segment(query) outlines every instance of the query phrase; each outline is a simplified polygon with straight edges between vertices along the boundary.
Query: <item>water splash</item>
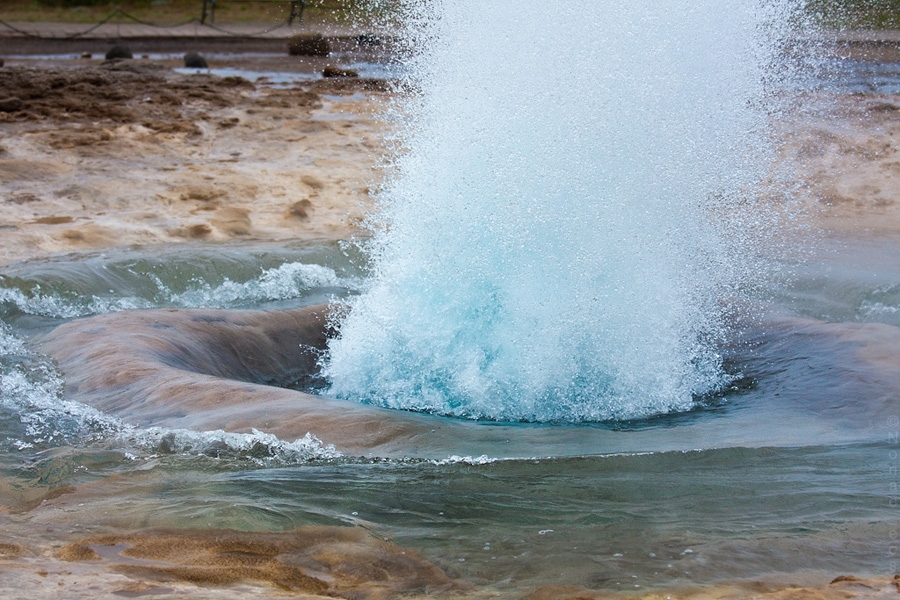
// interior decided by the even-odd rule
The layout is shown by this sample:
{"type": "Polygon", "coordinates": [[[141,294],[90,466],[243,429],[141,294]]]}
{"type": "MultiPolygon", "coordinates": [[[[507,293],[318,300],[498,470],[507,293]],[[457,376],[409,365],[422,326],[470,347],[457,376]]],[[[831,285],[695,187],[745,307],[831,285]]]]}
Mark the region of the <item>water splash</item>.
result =
{"type": "MultiPolygon", "coordinates": [[[[258,278],[245,282],[236,282],[227,278],[221,284],[214,286],[202,281],[196,281],[194,288],[178,293],[168,291],[166,299],[168,303],[183,307],[220,307],[224,308],[268,301],[298,298],[304,292],[316,287],[343,287],[348,285],[348,280],[337,276],[333,269],[321,265],[298,263],[287,263],[276,268],[265,270],[258,278]]],[[[159,282],[158,287],[163,290],[167,289],[164,283],[159,282]]]]}
{"type": "MultiPolygon", "coordinates": [[[[134,268],[128,273],[143,283],[143,289],[122,291],[111,290],[87,294],[63,281],[42,284],[0,275],[0,316],[17,313],[64,319],[129,310],[168,307],[193,308],[237,308],[267,302],[302,298],[313,289],[351,288],[359,282],[355,277],[343,277],[327,266],[297,262],[288,262],[275,267],[264,269],[255,277],[242,281],[225,276],[221,281],[211,283],[196,275],[186,282],[178,282],[168,273],[161,275],[150,270],[134,268]],[[144,296],[132,295],[136,290],[144,296]]],[[[94,289],[99,287],[102,282],[94,282],[94,289]]]]}
{"type": "Polygon", "coordinates": [[[158,427],[138,427],[87,405],[65,398],[63,379],[47,358],[27,348],[23,340],[15,336],[8,327],[0,320],[0,420],[18,420],[18,425],[8,423],[3,429],[7,439],[0,439],[0,450],[33,451],[63,446],[115,448],[128,459],[172,454],[209,457],[252,464],[263,467],[279,466],[340,458],[342,454],[309,433],[293,441],[282,440],[271,434],[254,429],[250,434],[221,431],[199,431],[158,427]]]}
{"type": "Polygon", "coordinates": [[[587,0],[552,6],[535,1],[469,2],[407,3],[413,49],[398,151],[369,246],[374,274],[361,297],[351,299],[322,367],[334,395],[390,407],[477,419],[574,422],[632,418],[687,409],[728,382],[717,348],[723,337],[721,298],[736,292],[755,268],[747,266],[757,224],[743,207],[766,172],[769,146],[764,134],[767,70],[775,52],[768,36],[785,11],[779,3],[736,0],[610,2],[587,0]]]}

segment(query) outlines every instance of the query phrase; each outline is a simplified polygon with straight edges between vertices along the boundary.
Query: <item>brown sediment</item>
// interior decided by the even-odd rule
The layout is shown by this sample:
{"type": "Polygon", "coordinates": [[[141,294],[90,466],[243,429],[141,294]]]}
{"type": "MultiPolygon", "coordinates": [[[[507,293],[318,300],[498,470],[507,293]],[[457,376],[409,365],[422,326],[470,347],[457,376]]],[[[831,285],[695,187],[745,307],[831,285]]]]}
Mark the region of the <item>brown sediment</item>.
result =
{"type": "Polygon", "coordinates": [[[279,88],[234,77],[221,78],[204,74],[180,75],[161,61],[126,61],[108,64],[93,63],[13,65],[0,70],[0,87],[22,100],[21,109],[0,113],[0,134],[5,135],[0,160],[0,201],[4,208],[0,223],[4,230],[1,263],[57,252],[133,244],[174,243],[188,241],[339,239],[350,236],[370,205],[369,183],[380,178],[375,168],[381,153],[383,87],[361,80],[335,85],[312,81],[300,87],[279,88]],[[321,94],[354,95],[341,103],[342,119],[331,121],[321,94]],[[296,205],[316,194],[316,209],[299,216],[296,205]],[[45,226],[78,223],[76,228],[48,230],[45,226]]]}
{"type": "Polygon", "coordinates": [[[160,582],[185,582],[202,586],[228,586],[248,582],[261,583],[285,590],[333,597],[356,598],[392,598],[413,593],[433,595],[463,589],[462,584],[449,578],[444,572],[409,549],[401,548],[372,536],[368,531],[357,527],[307,527],[279,533],[254,533],[224,530],[170,530],[89,537],[67,545],[58,552],[59,559],[66,561],[101,561],[104,568],[141,580],[160,582]]]}
{"type": "Polygon", "coordinates": [[[38,224],[55,225],[60,224],[71,223],[74,219],[70,216],[51,216],[47,217],[42,217],[37,219],[32,222],[38,224]]]}
{"type": "Polygon", "coordinates": [[[422,435],[429,435],[430,454],[443,455],[451,448],[459,452],[459,431],[467,425],[453,422],[437,425],[426,415],[393,411],[351,402],[320,397],[287,388],[301,388],[316,384],[319,352],[326,347],[329,307],[322,305],[284,311],[249,311],[202,309],[183,310],[169,309],[133,311],[104,314],[63,324],[36,342],[41,351],[55,359],[66,380],[66,395],[135,424],[202,430],[245,432],[260,429],[286,439],[296,439],[310,432],[346,453],[360,454],[377,451],[380,456],[406,455],[411,443],[420,444],[422,435]]]}
{"type": "Polygon", "coordinates": [[[25,554],[26,550],[23,546],[16,544],[0,542],[0,559],[18,557],[25,554]]]}
{"type": "Polygon", "coordinates": [[[661,600],[665,598],[684,600],[743,600],[747,599],[772,600],[841,600],[887,598],[893,594],[888,578],[875,578],[865,579],[845,575],[843,580],[819,586],[809,586],[786,583],[738,582],[692,588],[670,589],[648,594],[632,595],[606,593],[574,588],[566,590],[561,586],[545,586],[525,596],[524,600],[596,600],[614,598],[640,598],[646,600],[661,600]]]}
{"type": "Polygon", "coordinates": [[[805,99],[806,103],[819,107],[818,112],[811,115],[802,109],[779,125],[784,163],[790,166],[798,184],[793,192],[808,203],[808,217],[814,226],[834,232],[849,234],[871,233],[895,235],[900,231],[900,142],[900,95],[878,94],[856,94],[846,95],[823,94],[805,99]]]}
{"type": "Polygon", "coordinates": [[[312,209],[312,202],[308,199],[303,199],[291,205],[288,211],[288,216],[304,220],[309,218],[309,214],[312,209]]]}
{"type": "Polygon", "coordinates": [[[100,560],[100,557],[95,550],[82,543],[73,543],[75,544],[70,544],[61,549],[59,553],[59,558],[64,561],[75,561],[96,560],[100,560]]]}
{"type": "Polygon", "coordinates": [[[865,578],[847,575],[842,575],[825,585],[803,585],[781,582],[776,583],[759,581],[731,582],[705,586],[673,588],[643,593],[622,593],[594,590],[578,586],[558,585],[541,586],[522,595],[522,600],[696,600],[825,600],[882,599],[895,598],[897,594],[894,584],[895,579],[880,577],[865,578]]]}

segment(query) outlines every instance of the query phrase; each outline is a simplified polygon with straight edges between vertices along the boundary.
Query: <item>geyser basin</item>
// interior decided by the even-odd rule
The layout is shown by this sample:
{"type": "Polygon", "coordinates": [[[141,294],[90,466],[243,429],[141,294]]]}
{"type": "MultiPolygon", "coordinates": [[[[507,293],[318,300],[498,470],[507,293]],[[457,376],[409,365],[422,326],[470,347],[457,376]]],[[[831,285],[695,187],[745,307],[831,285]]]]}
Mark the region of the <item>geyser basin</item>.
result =
{"type": "Polygon", "coordinates": [[[367,251],[373,258],[373,274],[343,320],[322,364],[331,395],[381,406],[474,419],[570,423],[639,418],[694,409],[702,397],[729,386],[719,347],[725,340],[722,299],[736,295],[765,269],[752,261],[768,224],[767,211],[751,206],[764,175],[770,175],[770,143],[764,134],[770,62],[774,62],[779,3],[643,1],[619,5],[584,0],[548,9],[539,3],[496,2],[411,3],[412,66],[407,83],[416,92],[402,108],[401,145],[367,251]]]}
{"type": "MultiPolygon", "coordinates": [[[[20,304],[7,307],[5,318],[39,343],[38,348],[53,357],[65,378],[67,399],[90,405],[133,425],[174,430],[252,432],[255,428],[289,441],[311,433],[346,456],[444,459],[452,455],[506,458],[587,456],[626,452],[663,452],[730,447],[801,446],[878,440],[879,425],[893,414],[892,396],[900,389],[900,373],[891,359],[900,339],[890,311],[871,312],[872,298],[892,302],[869,282],[900,279],[900,274],[885,264],[870,273],[855,269],[836,280],[833,263],[810,263],[806,275],[787,288],[771,287],[781,303],[765,308],[771,316],[719,351],[743,377],[746,385],[725,391],[717,404],[685,413],[583,426],[507,424],[438,417],[388,409],[271,386],[309,389],[318,385],[317,354],[325,348],[328,305],[316,305],[275,311],[200,309],[123,310],[69,322],[49,331],[44,319],[27,313],[52,307],[64,315],[78,308],[81,299],[67,300],[74,285],[86,293],[108,293],[112,284],[134,293],[126,272],[156,271],[156,295],[184,279],[182,261],[209,275],[213,267],[201,253],[188,262],[185,249],[161,254],[74,258],[71,265],[60,259],[16,267],[15,287],[41,290],[40,299],[5,293],[20,304]],[[824,278],[835,281],[834,288],[812,294],[824,278]],[[820,320],[826,308],[835,315],[834,322],[820,320]]],[[[258,282],[270,282],[273,273],[313,274],[326,284],[338,280],[331,270],[341,263],[341,250],[311,246],[294,252],[295,262],[279,263],[269,252],[248,248],[215,257],[219,276],[250,273],[261,258],[270,267],[255,280],[226,287],[243,290],[246,300],[264,304],[258,282]]],[[[871,264],[891,247],[862,245],[845,259],[854,264],[871,264]]],[[[312,287],[289,301],[299,306],[322,295],[321,287],[312,287]]],[[[347,272],[341,282],[360,281],[347,272]]],[[[272,285],[268,293],[279,294],[282,287],[272,285]]],[[[205,289],[210,286],[194,280],[194,287],[205,289]]],[[[352,291],[331,286],[332,293],[352,291]]]]}
{"type": "MultiPolygon", "coordinates": [[[[264,533],[318,525],[360,525],[395,543],[415,548],[451,575],[518,598],[539,584],[560,583],[610,590],[687,585],[802,571],[818,586],[842,573],[881,574],[889,569],[885,554],[894,520],[885,493],[899,386],[897,300],[886,292],[887,282],[900,282],[894,242],[862,242],[806,264],[791,286],[769,285],[768,319],[725,354],[753,382],[714,408],[606,426],[491,424],[392,410],[260,385],[264,381],[296,379],[298,345],[322,345],[321,309],[301,306],[320,297],[324,288],[313,285],[288,298],[272,283],[273,274],[341,271],[343,282],[359,280],[339,267],[343,255],[337,247],[298,247],[278,261],[276,249],[237,248],[212,253],[196,248],[64,257],[12,266],[2,288],[27,292],[7,295],[2,319],[13,327],[2,335],[2,474],[15,504],[41,508],[4,518],[5,532],[32,540],[36,521],[46,525],[50,540],[96,537],[95,527],[124,532],[147,528],[221,528],[264,533]],[[84,313],[83,298],[102,295],[111,301],[92,305],[120,309],[115,300],[136,302],[135,284],[147,270],[159,277],[144,301],[163,309],[120,312],[73,320],[48,314],[84,313]],[[194,298],[193,294],[158,294],[189,282],[193,290],[228,289],[241,311],[179,308],[172,298],[194,298]],[[66,391],[43,385],[39,358],[16,344],[17,339],[42,337],[59,362],[66,391]],[[274,299],[284,310],[251,310],[274,299]],[[322,440],[291,444],[309,432],[322,440]],[[96,362],[81,359],[90,352],[106,355],[96,362]],[[236,443],[231,436],[263,430],[236,443]],[[188,264],[200,276],[184,278],[188,264]]],[[[106,562],[90,561],[90,569],[102,570],[106,562]]]]}
{"type": "MultiPolygon", "coordinates": [[[[793,286],[763,279],[761,299],[746,305],[764,316],[709,348],[744,378],[738,389],[726,388],[717,406],[604,425],[481,423],[306,395],[259,384],[289,382],[311,373],[297,367],[311,355],[299,349],[321,339],[321,309],[302,307],[357,288],[356,274],[340,273],[338,249],[286,252],[217,246],[69,256],[6,267],[0,285],[0,475],[3,576],[0,595],[37,589],[95,598],[100,590],[126,595],[176,592],[237,597],[260,591],[254,580],[210,592],[176,580],[185,562],[170,566],[161,581],[122,548],[154,541],[169,548],[225,546],[226,559],[319,566],[288,550],[314,526],[334,525],[353,533],[319,532],[320,557],[355,557],[331,570],[376,578],[354,589],[354,597],[385,595],[385,573],[430,571],[389,542],[414,548],[449,574],[480,586],[470,596],[602,596],[612,591],[666,588],[659,596],[744,597],[765,594],[765,580],[779,575],[790,584],[824,586],[823,596],[870,592],[873,588],[837,574],[878,575],[878,590],[893,593],[894,556],[897,402],[900,392],[897,240],[840,244],[798,268],[793,286]],[[55,558],[61,543],[98,545],[98,531],[109,532],[101,561],[87,553],[63,565],[55,558]],[[743,577],[749,583],[730,593],[700,587],[743,577]],[[32,349],[39,335],[57,357],[62,371],[32,349]],[[177,535],[131,534],[146,528],[178,528],[177,535]],[[107,310],[120,314],[67,321],[107,310]],[[388,557],[408,558],[382,570],[388,557]],[[253,533],[218,535],[219,528],[253,533]],[[136,578],[122,585],[123,571],[136,578]],[[99,362],[79,360],[92,352],[99,362]]],[[[731,239],[719,235],[703,238],[713,257],[731,257],[731,239]]],[[[554,292],[555,273],[536,270],[535,284],[554,292]]],[[[854,143],[838,162],[870,160],[854,143]]],[[[400,586],[399,593],[429,594],[429,589],[400,586]]],[[[652,246],[661,230],[637,237],[652,246]]],[[[632,259],[643,248],[625,243],[632,259]]],[[[468,253],[488,265],[495,258],[468,253]]],[[[806,592],[777,590],[778,597],[806,592]]],[[[522,250],[508,244],[510,259],[522,250]]]]}

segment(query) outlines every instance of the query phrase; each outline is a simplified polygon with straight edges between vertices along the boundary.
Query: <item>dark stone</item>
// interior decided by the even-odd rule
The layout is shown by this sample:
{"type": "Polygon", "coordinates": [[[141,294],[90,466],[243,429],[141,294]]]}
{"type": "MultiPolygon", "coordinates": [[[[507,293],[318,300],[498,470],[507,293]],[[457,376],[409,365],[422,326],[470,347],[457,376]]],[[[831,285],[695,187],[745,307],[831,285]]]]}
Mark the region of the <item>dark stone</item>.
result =
{"type": "Polygon", "coordinates": [[[105,58],[106,60],[123,59],[132,59],[133,55],[130,49],[127,45],[120,44],[114,46],[106,53],[105,58]]]}
{"type": "Polygon", "coordinates": [[[83,59],[90,59],[92,58],[92,54],[89,52],[82,52],[81,57],[83,59]]]}
{"type": "Polygon", "coordinates": [[[330,78],[348,78],[359,77],[358,72],[350,69],[344,69],[331,65],[325,67],[322,73],[323,77],[330,78]]]}
{"type": "Polygon", "coordinates": [[[327,56],[331,52],[330,43],[319,33],[303,33],[291,37],[288,41],[288,54],[293,55],[318,56],[327,56]]]}
{"type": "Polygon", "coordinates": [[[3,67],[4,66],[4,62],[2,58],[0,58],[0,67],[3,67]]]}
{"type": "Polygon", "coordinates": [[[15,112],[20,111],[23,107],[24,103],[20,98],[14,97],[8,97],[10,98],[0,99],[0,112],[15,112]]]}
{"type": "Polygon", "coordinates": [[[309,219],[309,213],[312,209],[312,202],[308,199],[303,199],[291,205],[288,212],[290,216],[303,220],[309,219]]]}
{"type": "Polygon", "coordinates": [[[356,36],[356,41],[357,45],[364,46],[380,46],[382,43],[381,38],[375,34],[371,33],[364,33],[356,36]]]}
{"type": "Polygon", "coordinates": [[[186,68],[207,69],[209,68],[208,64],[205,58],[196,52],[189,52],[184,55],[184,63],[186,68]]]}

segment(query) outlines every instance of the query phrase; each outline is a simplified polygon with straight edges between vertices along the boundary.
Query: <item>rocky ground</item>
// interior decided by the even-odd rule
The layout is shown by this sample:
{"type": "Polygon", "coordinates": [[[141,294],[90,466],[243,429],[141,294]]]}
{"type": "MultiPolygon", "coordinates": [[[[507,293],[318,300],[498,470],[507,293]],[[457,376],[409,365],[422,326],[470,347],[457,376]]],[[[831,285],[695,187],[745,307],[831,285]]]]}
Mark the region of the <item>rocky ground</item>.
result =
{"type": "Polygon", "coordinates": [[[105,62],[92,60],[50,65],[8,65],[0,69],[0,226],[0,264],[44,254],[110,246],[201,241],[343,238],[356,227],[370,205],[369,186],[379,179],[374,167],[381,160],[383,122],[379,119],[387,86],[383,81],[359,78],[319,79],[285,87],[234,76],[219,77],[202,72],[181,74],[162,61],[132,60],[105,62]]]}
{"type": "Polygon", "coordinates": [[[813,228],[841,235],[867,235],[900,236],[900,96],[888,94],[860,94],[812,95],[802,100],[801,110],[784,118],[776,127],[780,140],[783,163],[790,169],[790,192],[805,204],[806,216],[813,228]]]}

